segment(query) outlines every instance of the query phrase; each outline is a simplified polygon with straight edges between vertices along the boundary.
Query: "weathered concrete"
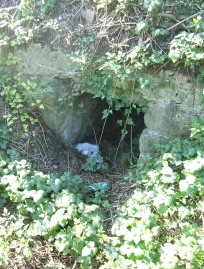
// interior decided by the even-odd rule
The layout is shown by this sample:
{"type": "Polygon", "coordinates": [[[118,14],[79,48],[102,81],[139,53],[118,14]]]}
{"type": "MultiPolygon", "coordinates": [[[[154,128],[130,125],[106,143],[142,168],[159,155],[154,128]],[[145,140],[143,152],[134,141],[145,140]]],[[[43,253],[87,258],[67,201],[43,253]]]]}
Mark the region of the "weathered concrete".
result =
{"type": "Polygon", "coordinates": [[[146,127],[147,127],[143,132],[140,138],[140,151],[141,155],[145,155],[147,152],[152,154],[155,150],[155,144],[159,144],[166,143],[171,140],[177,137],[184,137],[190,134],[190,128],[191,120],[194,115],[199,117],[204,116],[204,110],[201,109],[189,108],[176,105],[159,103],[150,103],[149,108],[145,114],[144,118],[146,127]]]}
{"type": "Polygon", "coordinates": [[[50,77],[50,78],[54,77],[63,78],[63,77],[68,78],[75,78],[77,74],[74,70],[76,64],[73,62],[71,62],[63,51],[59,49],[52,50],[49,46],[43,46],[40,44],[31,44],[27,49],[17,50],[15,52],[16,55],[20,57],[21,61],[19,61],[18,66],[18,70],[22,72],[25,76],[40,77],[50,77]]]}
{"type": "MultiPolygon", "coordinates": [[[[80,74],[75,71],[76,63],[70,60],[64,52],[60,50],[51,50],[48,46],[43,47],[38,44],[33,44],[26,50],[20,50],[16,51],[16,55],[20,56],[22,60],[18,65],[18,70],[22,71],[26,78],[35,79],[40,82],[45,78],[48,82],[43,95],[42,100],[46,108],[41,111],[42,116],[47,125],[59,135],[65,144],[72,144],[78,142],[90,129],[90,127],[99,116],[104,106],[101,100],[93,99],[91,95],[76,93],[74,89],[75,84],[80,78],[80,74]]],[[[195,82],[190,76],[177,72],[167,70],[159,73],[148,72],[142,75],[149,80],[149,87],[141,87],[135,88],[133,82],[125,80],[120,81],[113,77],[113,80],[116,86],[116,96],[120,98],[117,92],[117,88],[124,88],[124,93],[129,100],[136,103],[142,101],[149,106],[144,116],[146,128],[143,132],[140,138],[140,151],[141,155],[154,152],[154,145],[171,140],[176,137],[185,136],[189,134],[189,128],[192,116],[204,116],[204,108],[200,101],[199,95],[203,90],[195,86],[195,82]]],[[[90,89],[83,89],[85,93],[90,89]]]]}
{"type": "Polygon", "coordinates": [[[152,130],[154,132],[156,132],[162,135],[169,136],[169,137],[184,136],[188,134],[189,134],[190,123],[191,121],[192,116],[199,116],[200,112],[198,109],[185,107],[176,105],[177,104],[163,104],[159,103],[155,104],[151,103],[149,104],[149,108],[147,111],[145,115],[145,122],[146,126],[152,130]]]}
{"type": "Polygon", "coordinates": [[[60,138],[64,143],[66,145],[74,144],[80,141],[82,137],[87,135],[91,129],[91,125],[93,125],[98,118],[104,108],[104,102],[98,99],[97,98],[93,99],[91,94],[85,93],[81,95],[73,97],[72,90],[70,80],[52,79],[47,78],[42,81],[39,80],[39,86],[35,95],[39,99],[40,95],[44,108],[39,110],[44,121],[60,138]]]}
{"type": "Polygon", "coordinates": [[[184,137],[190,134],[189,130],[191,123],[192,116],[203,117],[204,115],[204,108],[199,97],[202,92],[202,89],[195,86],[195,83],[190,76],[187,76],[180,73],[175,73],[169,70],[168,70],[157,76],[150,75],[151,83],[150,88],[139,89],[143,91],[143,97],[149,101],[148,109],[144,117],[146,128],[143,132],[140,138],[140,154],[144,156],[147,152],[152,154],[155,150],[155,144],[167,143],[169,141],[177,137],[184,137]]]}

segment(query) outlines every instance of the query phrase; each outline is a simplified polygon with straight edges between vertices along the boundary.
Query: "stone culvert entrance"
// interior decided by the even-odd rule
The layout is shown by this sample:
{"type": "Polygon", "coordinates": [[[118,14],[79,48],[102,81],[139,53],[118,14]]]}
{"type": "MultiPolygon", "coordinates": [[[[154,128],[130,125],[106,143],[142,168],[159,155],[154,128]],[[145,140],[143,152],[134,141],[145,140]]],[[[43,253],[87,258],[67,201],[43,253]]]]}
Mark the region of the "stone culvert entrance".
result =
{"type": "Polygon", "coordinates": [[[139,142],[140,136],[145,127],[144,120],[144,113],[140,113],[138,114],[136,110],[133,110],[131,114],[127,116],[133,120],[134,125],[128,125],[124,128],[127,117],[124,112],[125,109],[121,109],[120,111],[114,111],[110,114],[106,120],[101,120],[102,116],[98,119],[94,126],[91,126],[90,134],[88,136],[84,136],[79,142],[87,142],[99,145],[99,149],[103,156],[105,161],[113,163],[124,163],[129,164],[130,161],[136,161],[140,154],[139,149],[139,142]],[[123,139],[122,133],[124,129],[127,133],[123,139]],[[122,120],[123,124],[121,127],[117,122],[122,120]]]}
{"type": "MultiPolygon", "coordinates": [[[[37,80],[42,86],[42,80],[46,82],[46,86],[39,88],[37,94],[43,93],[42,101],[46,108],[40,111],[43,119],[48,126],[58,135],[65,145],[73,145],[83,140],[93,129],[91,125],[96,126],[101,120],[101,114],[106,105],[99,99],[94,98],[88,93],[89,89],[83,88],[83,94],[73,92],[74,86],[80,79],[79,74],[74,71],[76,63],[71,61],[61,49],[51,50],[49,46],[42,47],[40,44],[32,44],[25,50],[16,50],[15,55],[22,59],[17,66],[17,70],[22,72],[26,79],[37,80]]],[[[204,116],[204,108],[200,98],[203,92],[202,87],[196,86],[195,82],[189,74],[185,74],[179,71],[169,70],[158,71],[156,74],[154,70],[147,70],[147,72],[142,74],[140,78],[149,81],[148,86],[135,88],[129,87],[131,84],[129,80],[120,85],[119,81],[114,80],[116,88],[122,88],[126,97],[136,103],[141,100],[148,104],[147,112],[143,115],[146,128],[142,132],[139,143],[140,153],[142,156],[148,153],[154,154],[155,150],[154,144],[167,143],[176,137],[184,137],[189,135],[189,131],[191,120],[193,116],[200,117],[204,116]]],[[[103,140],[107,136],[114,132],[113,125],[110,128],[106,127],[106,130],[113,129],[106,135],[104,132],[103,140]]]]}
{"type": "MultiPolygon", "coordinates": [[[[56,78],[47,79],[42,80],[38,80],[39,85],[40,85],[35,94],[37,98],[39,98],[39,94],[43,92],[42,97],[42,102],[44,106],[44,109],[40,109],[41,116],[46,125],[53,131],[66,147],[72,146],[80,142],[85,142],[99,144],[101,150],[104,148],[111,148],[115,147],[115,151],[114,155],[117,155],[117,152],[122,149],[126,151],[129,149],[137,157],[139,153],[139,137],[144,128],[144,114],[138,115],[135,109],[133,109],[130,115],[126,115],[124,109],[120,109],[119,111],[113,111],[104,121],[102,118],[104,109],[108,109],[108,104],[103,100],[99,98],[95,98],[92,94],[86,92],[82,93],[73,92],[69,78],[65,80],[56,78]],[[121,131],[125,124],[127,117],[131,118],[134,124],[133,126],[127,125],[127,134],[124,139],[121,139],[121,131]],[[119,120],[123,123],[121,126],[117,123],[119,120]]],[[[113,159],[113,153],[111,155],[113,159]]]]}

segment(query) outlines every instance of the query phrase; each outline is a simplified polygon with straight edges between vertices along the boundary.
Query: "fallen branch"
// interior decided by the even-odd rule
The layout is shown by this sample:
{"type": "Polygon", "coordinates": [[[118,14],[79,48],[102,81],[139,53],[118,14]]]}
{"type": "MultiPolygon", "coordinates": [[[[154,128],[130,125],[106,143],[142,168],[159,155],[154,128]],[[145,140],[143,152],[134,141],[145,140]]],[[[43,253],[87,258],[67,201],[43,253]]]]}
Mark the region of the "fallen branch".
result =
{"type": "Polygon", "coordinates": [[[20,5],[13,7],[0,8],[0,13],[6,11],[14,10],[15,9],[19,9],[20,7],[20,5]]]}
{"type": "Polygon", "coordinates": [[[186,18],[172,26],[167,29],[168,31],[172,29],[186,21],[200,14],[200,12],[196,12],[198,13],[191,15],[191,16],[186,18]]]}

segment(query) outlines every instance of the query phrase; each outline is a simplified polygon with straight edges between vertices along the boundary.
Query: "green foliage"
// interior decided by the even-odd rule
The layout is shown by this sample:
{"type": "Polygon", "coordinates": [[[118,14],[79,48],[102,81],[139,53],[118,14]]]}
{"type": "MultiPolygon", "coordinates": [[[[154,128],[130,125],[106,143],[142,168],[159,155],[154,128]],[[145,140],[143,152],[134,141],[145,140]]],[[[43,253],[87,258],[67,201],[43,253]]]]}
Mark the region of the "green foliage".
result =
{"type": "Polygon", "coordinates": [[[6,72],[6,68],[15,66],[20,59],[11,52],[6,55],[3,51],[5,45],[9,46],[10,38],[3,35],[2,37],[7,41],[6,45],[4,42],[0,45],[0,64],[1,68],[0,75],[0,93],[1,103],[5,101],[10,108],[4,113],[3,117],[6,121],[8,126],[12,129],[12,125],[18,120],[22,122],[22,125],[25,132],[28,132],[29,128],[29,124],[34,125],[38,120],[31,114],[32,110],[36,108],[36,107],[43,108],[41,101],[34,93],[38,86],[37,82],[32,82],[28,80],[27,82],[22,82],[22,73],[18,72],[18,73],[14,75],[10,75],[6,72]]]}
{"type": "Polygon", "coordinates": [[[0,147],[2,150],[6,150],[8,146],[12,139],[6,124],[2,123],[2,121],[0,121],[1,125],[0,130],[0,147]]]}
{"type": "Polygon", "coordinates": [[[158,10],[164,3],[164,1],[162,0],[140,0],[139,2],[143,7],[146,10],[150,12],[155,11],[153,10],[158,10]]]}
{"type": "Polygon", "coordinates": [[[33,10],[35,7],[35,5],[40,8],[40,12],[41,10],[42,14],[46,14],[53,10],[53,9],[55,6],[56,0],[36,0],[38,1],[30,0],[26,0],[22,1],[21,9],[22,13],[25,17],[33,14],[33,10]]]}
{"type": "MultiPolygon", "coordinates": [[[[90,48],[94,47],[94,41],[93,34],[92,32],[86,37],[82,38],[82,40],[79,39],[75,42],[76,50],[70,57],[79,64],[75,67],[77,72],[83,72],[83,78],[75,85],[75,90],[82,92],[85,87],[89,93],[93,94],[94,98],[99,98],[103,100],[105,99],[109,106],[109,108],[103,110],[102,119],[105,119],[115,111],[123,111],[124,117],[119,120],[118,123],[122,127],[121,136],[123,140],[127,133],[127,125],[134,125],[133,121],[130,115],[134,110],[138,113],[146,111],[146,104],[139,101],[137,105],[129,100],[125,95],[125,89],[123,89],[123,84],[124,86],[128,80],[130,84],[127,90],[133,94],[134,86],[137,85],[143,87],[149,87],[149,80],[140,78],[134,69],[126,68],[126,60],[128,61],[130,57],[129,55],[125,56],[121,53],[117,55],[116,53],[111,54],[107,53],[106,57],[103,57],[97,60],[97,65],[100,64],[100,68],[97,69],[92,67],[93,52],[90,48]],[[118,80],[119,84],[116,92],[113,76],[118,80]],[[89,43],[89,47],[87,47],[86,43],[89,43]]],[[[141,64],[135,61],[135,65],[138,71],[141,64]]],[[[140,52],[141,58],[143,54],[142,49],[140,52]]],[[[88,160],[88,162],[92,162],[92,160],[88,160]]]]}
{"type": "Polygon", "coordinates": [[[91,195],[87,197],[86,200],[87,203],[92,203],[100,205],[105,208],[109,207],[110,205],[109,201],[105,198],[108,198],[108,194],[107,191],[109,188],[106,183],[94,183],[92,184],[87,186],[86,188],[87,190],[90,194],[91,195]]]}
{"type": "MultiPolygon", "coordinates": [[[[16,204],[16,216],[11,219],[10,215],[5,215],[1,220],[2,224],[8,223],[11,228],[3,230],[1,236],[0,252],[6,249],[11,249],[10,244],[19,255],[31,254],[30,249],[30,244],[36,236],[44,236],[49,242],[53,241],[57,249],[65,254],[69,253],[76,257],[81,263],[83,268],[88,268],[90,264],[95,263],[95,256],[99,248],[98,238],[99,234],[103,233],[103,226],[102,221],[104,214],[97,205],[88,205],[83,202],[83,197],[80,192],[84,184],[82,179],[79,175],[73,176],[67,172],[62,175],[51,174],[47,175],[33,170],[30,164],[23,160],[17,161],[13,161],[9,158],[5,159],[5,155],[1,154],[0,181],[1,197],[6,197],[16,204]],[[19,243],[14,244],[14,241],[19,243]]],[[[9,251],[1,257],[1,264],[9,264],[9,257],[13,253],[9,251]]]]}
{"type": "Polygon", "coordinates": [[[15,250],[16,254],[16,259],[20,262],[22,262],[27,256],[27,258],[31,257],[32,253],[32,249],[29,245],[33,242],[31,238],[26,238],[24,235],[29,225],[25,223],[25,221],[23,217],[16,214],[10,213],[5,207],[2,216],[1,214],[0,221],[1,228],[0,233],[0,264],[4,266],[9,266],[9,257],[11,256],[8,254],[15,250]]]}
{"type": "Polygon", "coordinates": [[[87,158],[86,163],[81,167],[86,171],[88,171],[95,172],[100,170],[103,169],[107,170],[108,168],[107,162],[106,164],[103,159],[103,158],[100,154],[96,154],[98,155],[92,156],[87,158]]]}
{"type": "MultiPolygon", "coordinates": [[[[179,0],[171,5],[162,0],[141,0],[136,3],[132,1],[121,0],[115,1],[102,1],[95,1],[99,8],[106,8],[113,16],[117,15],[123,17],[124,22],[121,27],[126,33],[127,47],[120,44],[115,45],[119,48],[110,49],[106,55],[98,58],[94,63],[94,68],[91,68],[92,64],[93,55],[83,54],[86,60],[84,60],[85,68],[84,76],[86,80],[82,88],[86,85],[92,93],[103,98],[110,100],[115,93],[120,98],[123,94],[124,89],[126,91],[134,89],[138,87],[142,88],[147,88],[151,85],[151,81],[140,74],[149,69],[159,70],[170,65],[171,60],[176,67],[178,65],[184,69],[190,68],[197,78],[198,84],[203,84],[203,44],[204,40],[203,31],[203,12],[202,10],[203,4],[201,0],[187,1],[179,0]],[[134,18],[134,26],[129,25],[132,18],[134,18]],[[134,39],[137,41],[129,44],[128,40],[134,39]],[[133,11],[136,10],[137,17],[133,11]],[[126,22],[124,18],[128,18],[126,22]]],[[[90,47],[97,45],[97,36],[92,42],[90,47]]],[[[77,46],[79,51],[80,45],[78,42],[77,46]]]]}
{"type": "MultiPolygon", "coordinates": [[[[78,29],[72,38],[72,52],[67,55],[71,61],[75,63],[74,71],[83,75],[74,83],[73,91],[82,92],[86,89],[95,96],[106,100],[110,105],[109,111],[114,111],[120,102],[118,99],[122,100],[124,108],[130,107],[133,103],[124,101],[124,93],[127,92],[132,96],[135,89],[139,88],[142,89],[150,88],[151,83],[151,79],[144,76],[145,70],[154,70],[155,74],[160,70],[173,65],[183,69],[190,68],[196,78],[198,84],[203,86],[203,28],[203,14],[202,9],[203,5],[202,0],[186,1],[180,0],[170,5],[168,1],[158,0],[141,0],[136,2],[131,0],[96,0],[92,3],[98,16],[102,15],[106,15],[113,19],[112,29],[109,34],[109,24],[103,26],[105,30],[100,32],[98,26],[88,27],[86,31],[78,29]],[[104,53],[103,48],[98,50],[99,45],[106,35],[109,44],[103,43],[108,46],[104,53]],[[118,18],[122,18],[121,23],[121,31],[119,35],[117,27],[118,23],[118,18]],[[123,33],[125,43],[119,41],[115,43],[111,40],[120,40],[121,33],[123,33]]],[[[8,10],[3,10],[0,14],[2,21],[0,26],[4,33],[4,26],[13,33],[12,37],[2,34],[1,42],[2,46],[10,45],[14,47],[33,41],[42,39],[45,33],[52,29],[59,34],[59,38],[66,36],[67,31],[61,23],[61,17],[53,19],[54,13],[50,14],[58,3],[54,0],[39,1],[27,0],[22,2],[19,8],[14,15],[8,10]]],[[[62,104],[73,97],[65,93],[59,100],[62,104]]],[[[122,136],[124,136],[126,129],[125,125],[130,121],[128,112],[122,136]]],[[[14,65],[17,60],[11,54],[12,58],[7,61],[14,65]]],[[[16,99],[25,101],[22,97],[16,99]]],[[[27,114],[22,120],[28,118],[27,114]]],[[[104,112],[104,117],[108,116],[104,112]]]]}
{"type": "MultiPolygon", "coordinates": [[[[105,230],[104,223],[106,216],[101,209],[109,206],[107,189],[97,183],[93,184],[94,189],[84,183],[82,177],[66,172],[62,175],[56,174],[45,174],[34,170],[32,166],[24,160],[20,160],[18,151],[11,147],[11,127],[18,119],[23,123],[24,131],[28,131],[29,125],[35,123],[36,119],[29,113],[36,107],[43,108],[39,97],[32,94],[40,85],[33,81],[21,82],[21,74],[8,74],[8,68],[15,66],[19,59],[13,53],[11,48],[42,38],[49,28],[46,17],[55,7],[56,0],[40,1],[24,0],[15,12],[5,9],[0,10],[1,27],[0,42],[0,88],[1,102],[5,101],[9,106],[8,112],[4,117],[5,123],[0,124],[0,207],[4,207],[0,219],[0,264],[9,267],[10,258],[14,255],[20,260],[32,255],[32,243],[40,236],[53,243],[60,252],[74,256],[84,269],[93,268],[105,269],[144,268],[159,269],[204,268],[203,227],[204,199],[204,176],[203,172],[204,162],[204,119],[198,120],[194,117],[191,129],[191,136],[187,139],[177,139],[168,145],[158,146],[158,157],[147,156],[134,167],[128,177],[136,186],[134,194],[118,212],[110,233],[105,230]],[[14,212],[9,212],[9,203],[15,204],[14,212]],[[7,32],[13,33],[8,37],[7,32]]],[[[145,69],[159,70],[168,66],[170,60],[175,67],[190,68],[199,86],[203,86],[204,71],[203,66],[203,29],[203,0],[176,1],[176,10],[173,2],[168,11],[165,0],[140,0],[136,2],[129,0],[95,0],[96,9],[106,13],[110,11],[110,17],[119,22],[120,31],[124,32],[128,41],[124,46],[119,43],[113,45],[108,53],[96,58],[97,47],[101,40],[96,30],[86,30],[86,35],[76,34],[73,41],[73,53],[67,56],[76,63],[75,71],[83,75],[74,87],[82,92],[87,88],[95,96],[107,101],[110,107],[102,113],[105,120],[114,110],[118,111],[124,109],[124,119],[119,119],[118,124],[123,126],[122,137],[126,136],[126,125],[134,125],[130,115],[132,110],[144,111],[144,104],[137,106],[124,97],[125,90],[132,94],[135,88],[148,88],[151,84],[150,79],[143,76],[145,69]]],[[[94,172],[107,167],[100,155],[88,159],[83,169],[94,172]]],[[[105,33],[105,37],[109,40],[120,39],[120,35],[112,22],[113,34],[105,33]]],[[[58,101],[64,103],[71,97],[66,93],[58,101]]],[[[59,25],[51,25],[55,30],[59,30],[59,25]]]]}
{"type": "MultiPolygon", "coordinates": [[[[108,265],[108,268],[124,268],[128,265],[131,268],[185,268],[186,264],[191,268],[202,268],[204,265],[202,258],[204,254],[203,245],[203,228],[200,219],[203,213],[204,183],[203,178],[204,156],[204,139],[203,120],[193,119],[191,139],[177,139],[170,144],[163,146],[159,146],[159,157],[157,159],[153,158],[142,159],[136,167],[136,189],[133,196],[128,201],[118,212],[119,217],[116,220],[112,228],[113,238],[108,242],[105,251],[108,261],[104,267],[108,265]],[[142,185],[143,189],[138,187],[142,185]]],[[[130,179],[134,180],[133,175],[130,175],[130,179]]]]}
{"type": "Polygon", "coordinates": [[[38,0],[37,3],[40,8],[42,13],[45,14],[49,13],[50,12],[54,9],[56,2],[56,0],[49,0],[41,1],[43,0],[38,0]]]}
{"type": "MultiPolygon", "coordinates": [[[[0,244],[0,265],[9,266],[9,260],[15,252],[19,260],[32,255],[32,245],[38,236],[42,236],[47,240],[53,243],[60,252],[74,256],[84,269],[94,267],[102,269],[107,268],[153,268],[157,269],[164,268],[185,268],[186,264],[191,268],[200,268],[204,267],[203,258],[203,225],[201,217],[204,211],[204,183],[203,178],[204,156],[204,119],[193,118],[190,139],[177,139],[168,145],[158,146],[158,158],[147,157],[141,160],[132,170],[128,180],[134,181],[136,187],[133,195],[118,212],[115,220],[111,229],[111,234],[107,235],[103,223],[105,215],[98,205],[108,208],[107,193],[107,187],[98,183],[90,185],[84,184],[83,179],[78,175],[71,175],[70,171],[63,174],[44,174],[33,169],[31,165],[24,160],[20,160],[15,149],[0,152],[0,196],[1,206],[4,206],[4,212],[1,216],[0,221],[2,226],[0,244]],[[17,206],[11,214],[7,209],[5,202],[9,200],[17,206]],[[83,197],[84,189],[86,193],[83,197]]],[[[4,129],[2,140],[6,138],[4,129]]]]}
{"type": "Polygon", "coordinates": [[[32,109],[38,107],[43,108],[43,106],[40,99],[36,99],[33,93],[33,89],[34,91],[38,85],[29,81],[22,83],[20,79],[21,74],[17,74],[12,80],[8,77],[1,77],[0,82],[2,85],[0,93],[1,98],[10,106],[10,111],[4,114],[4,118],[7,122],[7,126],[13,127],[11,126],[18,120],[22,121],[23,128],[25,132],[28,132],[29,124],[33,125],[39,120],[31,115],[32,109]]]}
{"type": "Polygon", "coordinates": [[[177,35],[171,43],[170,49],[169,56],[175,64],[179,59],[183,59],[186,65],[192,67],[194,67],[199,66],[202,61],[203,63],[204,55],[203,47],[204,43],[204,35],[201,33],[190,33],[182,32],[181,34],[177,35]]]}

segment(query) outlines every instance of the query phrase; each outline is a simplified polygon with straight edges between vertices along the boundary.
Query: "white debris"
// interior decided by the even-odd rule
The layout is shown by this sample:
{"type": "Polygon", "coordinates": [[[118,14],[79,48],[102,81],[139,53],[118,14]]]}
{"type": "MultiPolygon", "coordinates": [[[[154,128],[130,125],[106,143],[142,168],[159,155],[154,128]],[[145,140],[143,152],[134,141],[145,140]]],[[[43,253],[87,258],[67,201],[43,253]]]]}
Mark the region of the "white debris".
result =
{"type": "Polygon", "coordinates": [[[74,147],[83,154],[89,157],[92,157],[98,154],[96,153],[99,153],[99,146],[95,144],[85,143],[79,143],[74,147]]]}
{"type": "Polygon", "coordinates": [[[90,24],[93,23],[94,19],[94,11],[90,9],[86,9],[81,12],[82,17],[86,20],[86,22],[90,24]]]}

